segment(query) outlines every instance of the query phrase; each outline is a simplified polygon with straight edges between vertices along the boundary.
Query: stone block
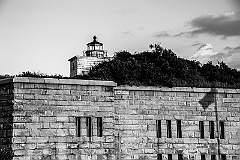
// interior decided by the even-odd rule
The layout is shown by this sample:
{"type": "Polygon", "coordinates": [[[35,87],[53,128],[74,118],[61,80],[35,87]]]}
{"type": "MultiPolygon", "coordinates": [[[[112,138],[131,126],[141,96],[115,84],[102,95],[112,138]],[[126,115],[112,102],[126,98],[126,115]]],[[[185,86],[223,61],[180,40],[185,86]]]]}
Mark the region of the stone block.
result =
{"type": "Polygon", "coordinates": [[[57,129],[56,134],[56,136],[66,136],[70,135],[69,130],[67,129],[57,129]]]}
{"type": "Polygon", "coordinates": [[[16,156],[18,157],[13,157],[13,159],[11,160],[31,160],[31,156],[20,156],[22,157],[16,156]]]}
{"type": "Polygon", "coordinates": [[[27,141],[25,142],[30,143],[44,143],[48,142],[48,137],[27,137],[27,141]]]}
{"type": "Polygon", "coordinates": [[[55,117],[57,118],[57,122],[69,122],[69,118],[67,116],[65,117],[55,117]]]}
{"type": "Polygon", "coordinates": [[[56,122],[57,118],[55,117],[40,117],[40,122],[47,123],[52,123],[56,122]]]}
{"type": "Polygon", "coordinates": [[[22,156],[26,155],[26,150],[15,150],[14,153],[15,156],[22,156]]]}

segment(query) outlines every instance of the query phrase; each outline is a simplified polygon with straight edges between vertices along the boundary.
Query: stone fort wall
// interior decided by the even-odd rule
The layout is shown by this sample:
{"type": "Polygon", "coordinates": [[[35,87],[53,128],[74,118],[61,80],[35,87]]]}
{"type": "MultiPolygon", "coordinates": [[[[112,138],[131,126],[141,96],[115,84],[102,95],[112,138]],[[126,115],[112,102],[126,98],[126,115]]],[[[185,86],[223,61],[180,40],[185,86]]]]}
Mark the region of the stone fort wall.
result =
{"type": "MultiPolygon", "coordinates": [[[[107,159],[114,158],[114,110],[113,103],[114,97],[113,92],[114,82],[93,81],[54,79],[15,78],[1,81],[0,90],[6,94],[7,96],[1,94],[0,102],[1,112],[10,111],[10,115],[1,114],[0,125],[1,137],[1,147],[8,146],[12,147],[6,151],[7,154],[13,153],[13,160],[72,160],[79,159],[83,160],[88,159],[107,159]],[[101,137],[97,137],[97,118],[102,118],[104,123],[101,137]],[[90,135],[89,137],[86,132],[86,120],[88,116],[91,120],[90,135]],[[12,92],[9,96],[7,90],[10,87],[12,92]],[[6,129],[7,124],[13,128],[6,129]],[[5,99],[10,103],[5,105],[5,99]],[[75,124],[77,119],[80,124],[75,124]]],[[[2,156],[6,156],[5,152],[0,152],[2,156]]]]}
{"type": "Polygon", "coordinates": [[[204,88],[193,88],[179,87],[173,88],[116,86],[116,83],[109,81],[100,81],[65,79],[27,78],[16,77],[12,79],[0,80],[0,156],[6,159],[23,160],[85,160],[90,159],[105,160],[125,160],[129,159],[142,160],[175,160],[180,159],[189,160],[214,159],[225,158],[231,160],[240,160],[240,89],[204,88]]]}
{"type": "Polygon", "coordinates": [[[189,160],[201,160],[204,156],[206,160],[219,159],[240,160],[240,124],[239,120],[240,116],[240,90],[231,89],[199,88],[186,88],[182,87],[170,88],[146,87],[115,87],[115,99],[114,103],[116,108],[116,131],[119,136],[119,142],[118,146],[121,150],[118,156],[124,159],[162,159],[167,160],[171,159],[176,160],[180,159],[189,160]],[[211,132],[214,134],[213,137],[209,137],[211,132]],[[203,132],[203,136],[201,139],[201,132],[203,132]],[[204,124],[200,128],[200,123],[204,124]],[[168,135],[171,131],[171,136],[168,135]]]}

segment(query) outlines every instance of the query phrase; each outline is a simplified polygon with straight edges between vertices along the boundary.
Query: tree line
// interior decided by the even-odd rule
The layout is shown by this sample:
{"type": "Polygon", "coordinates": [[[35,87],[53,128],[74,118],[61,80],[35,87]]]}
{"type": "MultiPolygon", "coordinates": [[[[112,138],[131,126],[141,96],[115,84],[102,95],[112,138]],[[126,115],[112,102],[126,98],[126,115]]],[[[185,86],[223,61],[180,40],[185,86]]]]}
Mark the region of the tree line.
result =
{"type": "MultiPolygon", "coordinates": [[[[170,49],[163,48],[160,44],[156,44],[154,45],[150,45],[151,51],[144,51],[136,54],[132,54],[129,52],[124,50],[122,51],[116,52],[112,60],[106,61],[99,64],[91,68],[88,75],[78,76],[73,78],[82,79],[105,80],[115,81],[119,85],[134,85],[155,86],[178,87],[209,87],[236,88],[240,88],[240,71],[230,67],[223,62],[219,62],[215,66],[210,60],[207,64],[202,64],[198,61],[185,59],[178,56],[170,49]]],[[[15,76],[25,77],[56,78],[71,78],[69,77],[64,77],[58,74],[53,75],[49,75],[37,72],[31,72],[27,71],[15,76]]],[[[9,75],[0,75],[0,79],[5,78],[14,77],[9,75]]]]}
{"type": "Polygon", "coordinates": [[[144,51],[137,54],[132,54],[127,51],[123,51],[117,52],[112,60],[101,63],[96,66],[92,68],[87,76],[78,76],[78,78],[90,79],[109,80],[117,82],[118,85],[133,85],[156,86],[179,87],[217,87],[240,88],[240,73],[238,70],[231,68],[223,62],[219,62],[215,66],[210,60],[207,64],[202,64],[198,61],[185,59],[178,56],[170,49],[163,48],[158,44],[153,45],[149,45],[152,51],[144,51]]]}

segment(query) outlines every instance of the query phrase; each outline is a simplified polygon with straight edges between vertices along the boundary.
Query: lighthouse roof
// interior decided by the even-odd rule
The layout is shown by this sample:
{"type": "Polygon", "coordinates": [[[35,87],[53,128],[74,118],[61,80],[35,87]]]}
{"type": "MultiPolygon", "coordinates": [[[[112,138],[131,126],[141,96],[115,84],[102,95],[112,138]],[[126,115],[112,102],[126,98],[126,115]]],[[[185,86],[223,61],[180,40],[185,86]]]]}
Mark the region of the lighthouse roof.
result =
{"type": "Polygon", "coordinates": [[[102,46],[103,44],[97,41],[97,37],[95,35],[93,38],[93,41],[87,44],[87,46],[96,46],[97,45],[102,46]]]}

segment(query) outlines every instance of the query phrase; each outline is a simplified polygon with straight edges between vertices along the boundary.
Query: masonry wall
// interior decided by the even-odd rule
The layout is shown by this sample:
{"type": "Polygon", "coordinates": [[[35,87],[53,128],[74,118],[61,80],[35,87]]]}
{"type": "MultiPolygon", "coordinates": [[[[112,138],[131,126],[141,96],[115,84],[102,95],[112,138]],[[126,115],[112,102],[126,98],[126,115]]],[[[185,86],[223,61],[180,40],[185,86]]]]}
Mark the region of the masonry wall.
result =
{"type": "MultiPolygon", "coordinates": [[[[16,160],[68,160],[106,159],[114,159],[114,124],[113,91],[115,83],[111,82],[77,80],[40,79],[28,78],[15,78],[10,80],[9,79],[9,84],[14,86],[13,120],[9,120],[13,124],[12,143],[13,159],[16,160]],[[96,121],[97,117],[103,117],[103,133],[102,137],[97,137],[96,129],[97,125],[96,121]],[[87,137],[86,132],[86,117],[91,117],[91,137],[87,137]],[[80,118],[81,136],[77,136],[76,116],[80,118]]],[[[0,130],[5,133],[8,130],[0,130]]],[[[1,108],[6,107],[1,104],[1,108]]],[[[4,141],[8,138],[4,137],[4,141]]],[[[5,106],[9,108],[12,106],[5,106]]]]}
{"type": "Polygon", "coordinates": [[[0,156],[10,160],[106,160],[126,160],[130,159],[141,160],[155,160],[161,156],[163,160],[169,160],[168,156],[171,155],[173,160],[177,160],[180,154],[184,160],[200,160],[201,155],[205,155],[206,160],[211,160],[211,155],[216,155],[216,160],[218,160],[218,155],[226,155],[227,160],[240,160],[240,89],[188,88],[181,87],[173,88],[116,86],[115,82],[105,81],[93,81],[65,79],[23,78],[16,77],[12,79],[2,80],[0,82],[0,156]],[[102,136],[99,136],[97,130],[97,118],[102,117],[102,136]],[[87,127],[87,118],[91,118],[91,136],[88,138],[87,127]],[[167,121],[171,123],[172,138],[167,138],[167,121]],[[178,139],[177,132],[177,121],[181,123],[182,136],[178,139]],[[199,124],[201,120],[204,125],[204,138],[200,138],[200,131],[199,124]],[[214,125],[214,138],[210,139],[210,120],[214,125]],[[220,138],[221,129],[220,122],[224,123],[224,139],[220,138]],[[161,136],[157,139],[157,122],[160,123],[160,130],[161,136]]]}
{"type": "Polygon", "coordinates": [[[114,102],[116,110],[116,127],[115,127],[118,137],[117,145],[120,149],[117,156],[121,159],[157,159],[157,154],[162,157],[162,159],[167,160],[170,153],[173,160],[177,160],[180,153],[182,155],[184,160],[200,160],[203,154],[207,160],[211,160],[211,155],[216,155],[216,159],[218,159],[218,154],[225,154],[228,160],[240,160],[240,123],[239,119],[240,115],[240,90],[231,89],[199,88],[169,88],[147,87],[116,87],[115,90],[115,102],[114,102]],[[220,139],[220,130],[219,121],[223,121],[224,125],[225,135],[224,139],[220,139]],[[157,120],[161,120],[161,138],[157,138],[156,127],[157,120]],[[181,120],[182,138],[177,138],[177,120],[181,120]],[[214,139],[210,139],[209,121],[214,121],[214,139]],[[171,121],[172,138],[167,138],[167,120],[171,121]],[[199,120],[204,122],[204,138],[200,138],[199,120]]]}
{"type": "Polygon", "coordinates": [[[13,84],[0,84],[0,159],[9,160],[7,159],[12,159],[13,153],[12,147],[13,129],[13,107],[14,101],[13,88],[13,84]]]}

